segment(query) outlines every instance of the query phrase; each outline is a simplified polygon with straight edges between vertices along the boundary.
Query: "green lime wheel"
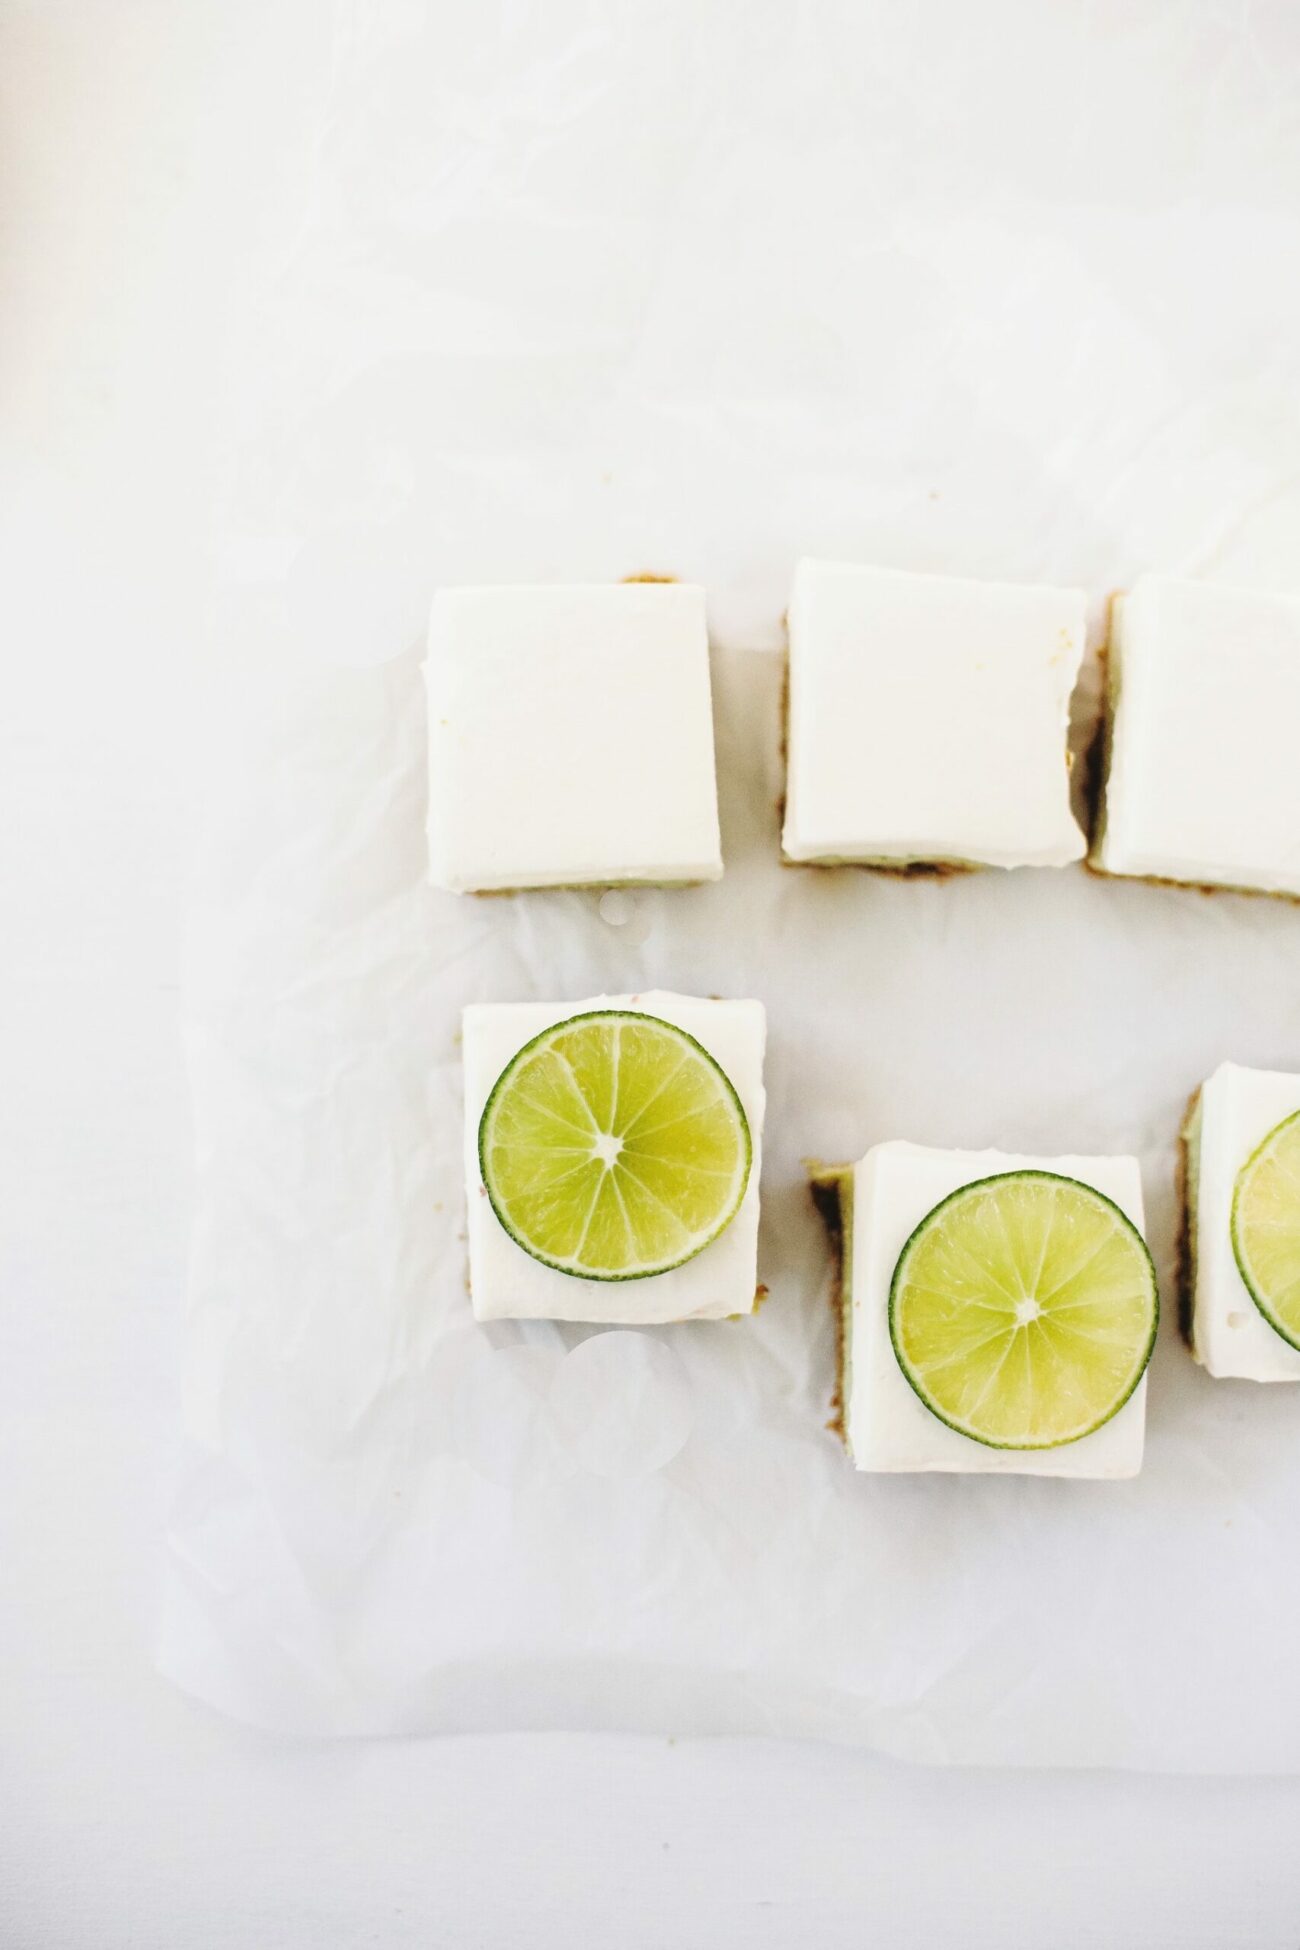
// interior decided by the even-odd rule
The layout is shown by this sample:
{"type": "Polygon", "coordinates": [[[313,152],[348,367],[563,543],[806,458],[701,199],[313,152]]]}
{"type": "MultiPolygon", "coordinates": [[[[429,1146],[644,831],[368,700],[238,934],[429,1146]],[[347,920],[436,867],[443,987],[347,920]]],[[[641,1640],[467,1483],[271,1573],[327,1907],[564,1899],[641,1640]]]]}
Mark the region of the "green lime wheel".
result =
{"type": "Polygon", "coordinates": [[[1019,1449],[1051,1448],[1077,1441],[1107,1422],[1133,1393],[1150,1358],[1158,1320],[1157,1284],[1150,1254],[1137,1229],[1110,1199],[1074,1179],[1031,1169],[1001,1174],[962,1187],[934,1208],[915,1229],[900,1255],[891,1286],[888,1320],[896,1355],[907,1380],[932,1413],[961,1433],[988,1446],[1019,1449]]]}
{"type": "Polygon", "coordinates": [[[1262,1315],[1289,1344],[1300,1349],[1300,1112],[1279,1123],[1248,1160],[1236,1180],[1231,1211],[1232,1245],[1241,1277],[1262,1315]]]}
{"type": "Polygon", "coordinates": [[[607,1010],[575,1016],[543,1032],[516,1053],[495,1084],[480,1121],[478,1147],[483,1183],[499,1222],[526,1253],[561,1272],[597,1281],[646,1278],[668,1271],[701,1253],[732,1221],[744,1197],[753,1156],[749,1127],[737,1093],[721,1067],[695,1039],[665,1020],[631,1011],[607,1010]]]}

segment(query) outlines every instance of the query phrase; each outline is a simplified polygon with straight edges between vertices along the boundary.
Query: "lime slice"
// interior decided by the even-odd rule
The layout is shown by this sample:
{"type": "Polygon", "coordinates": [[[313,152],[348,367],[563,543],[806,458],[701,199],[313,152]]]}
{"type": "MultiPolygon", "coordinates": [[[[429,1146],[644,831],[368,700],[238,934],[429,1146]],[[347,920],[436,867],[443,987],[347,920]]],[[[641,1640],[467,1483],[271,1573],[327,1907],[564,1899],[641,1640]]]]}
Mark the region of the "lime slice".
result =
{"type": "Polygon", "coordinates": [[[733,1219],[744,1197],[752,1159],[749,1127],[736,1091],[719,1065],[693,1037],[658,1017],[611,1009],[577,1016],[548,1029],[520,1050],[497,1079],[479,1126],[479,1159],[484,1185],[501,1225],[527,1253],[560,1271],[588,1279],[617,1280],[654,1276],[682,1264],[710,1245],[733,1219]]]}
{"type": "Polygon", "coordinates": [[[1019,1449],[1051,1448],[1079,1440],[1112,1418],[1134,1390],[1150,1358],[1158,1317],[1157,1287],[1151,1257],[1138,1231],[1118,1207],[1094,1189],[1067,1177],[1031,1169],[990,1177],[961,1188],[933,1209],[908,1238],[892,1279],[889,1308],[891,1338],[903,1373],[928,1408],[955,1430],[989,1446],[1019,1449]]]}
{"type": "Polygon", "coordinates": [[[1280,1122],[1248,1160],[1237,1178],[1232,1204],[1231,1225],[1233,1249],[1243,1281],[1259,1309],[1273,1328],[1291,1345],[1300,1349],[1300,1112],[1280,1122]]]}

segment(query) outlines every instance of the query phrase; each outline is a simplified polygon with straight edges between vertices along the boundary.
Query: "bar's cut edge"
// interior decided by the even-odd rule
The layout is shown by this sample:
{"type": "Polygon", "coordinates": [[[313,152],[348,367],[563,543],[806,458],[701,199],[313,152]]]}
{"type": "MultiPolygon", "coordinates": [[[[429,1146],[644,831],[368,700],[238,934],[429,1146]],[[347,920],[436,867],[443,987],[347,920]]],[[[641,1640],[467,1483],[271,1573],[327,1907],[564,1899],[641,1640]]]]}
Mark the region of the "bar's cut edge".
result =
{"type": "Polygon", "coordinates": [[[1198,1087],[1189,1098],[1179,1132],[1176,1169],[1176,1197],[1178,1218],[1175,1273],[1179,1329],[1194,1360],[1202,1361],[1195,1342],[1195,1312],[1198,1265],[1198,1232],[1199,1182],[1203,1087],[1198,1087]]]}
{"type": "Polygon", "coordinates": [[[808,1171],[812,1201],[826,1228],[833,1259],[830,1299],[836,1322],[836,1379],[827,1428],[840,1437],[849,1455],[853,1456],[848,1425],[848,1410],[851,1379],[850,1314],[852,1302],[853,1205],[854,1169],[851,1165],[829,1165],[810,1160],[808,1171]]]}

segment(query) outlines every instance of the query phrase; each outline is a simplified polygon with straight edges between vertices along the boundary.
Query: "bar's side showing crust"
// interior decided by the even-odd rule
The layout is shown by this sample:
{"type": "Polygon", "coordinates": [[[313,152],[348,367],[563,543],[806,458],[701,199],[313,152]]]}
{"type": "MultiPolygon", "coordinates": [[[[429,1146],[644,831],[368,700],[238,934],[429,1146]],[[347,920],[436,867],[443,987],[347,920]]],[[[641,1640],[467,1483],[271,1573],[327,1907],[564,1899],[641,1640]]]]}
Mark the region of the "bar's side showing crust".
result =
{"type": "Polygon", "coordinates": [[[527,887],[472,889],[463,891],[475,899],[488,900],[504,898],[512,899],[527,893],[549,894],[563,892],[587,893],[625,890],[648,891],[676,891],[714,884],[710,881],[642,879],[637,878],[607,879],[590,881],[546,883],[527,887]]]}
{"type": "Polygon", "coordinates": [[[993,871],[981,863],[950,860],[888,862],[881,860],[829,857],[810,860],[795,860],[782,852],[780,864],[785,867],[802,871],[838,871],[846,869],[900,879],[925,879],[942,881],[962,875],[993,871]]]}
{"type": "Polygon", "coordinates": [[[1084,863],[1088,870],[1104,877],[1110,877],[1100,863],[1099,856],[1104,834],[1106,803],[1113,749],[1115,710],[1118,699],[1118,672],[1112,650],[1116,627],[1116,608],[1123,592],[1113,592],[1108,599],[1106,636],[1099,650],[1101,690],[1098,720],[1086,752],[1085,801],[1088,817],[1088,847],[1084,863]]]}
{"type": "Polygon", "coordinates": [[[781,692],[779,710],[779,760],[782,782],[776,804],[781,864],[792,864],[785,859],[783,848],[783,833],[788,797],[790,691],[790,660],[788,642],[788,615],[782,615],[782,627],[786,635],[786,647],[783,659],[781,692]]]}
{"type": "Polygon", "coordinates": [[[836,1381],[827,1428],[839,1436],[847,1448],[846,1413],[847,1303],[845,1185],[851,1182],[851,1167],[810,1163],[808,1167],[811,1195],[814,1205],[826,1228],[833,1258],[830,1298],[836,1323],[836,1381]]]}
{"type": "Polygon", "coordinates": [[[1197,1264],[1196,1230],[1201,1100],[1201,1091],[1199,1087],[1189,1099],[1179,1131],[1176,1168],[1176,1200],[1178,1212],[1175,1274],[1179,1325],[1182,1336],[1193,1358],[1197,1358],[1194,1342],[1194,1313],[1197,1264]]]}
{"type": "Polygon", "coordinates": [[[1300,894],[1282,890],[1262,888],[1223,882],[1203,882],[1150,874],[1121,874],[1101,867],[1089,856],[1083,863],[1088,873],[1105,880],[1119,879],[1129,884],[1142,884],[1196,893],[1203,896],[1229,895],[1274,900],[1300,906],[1300,894]]]}

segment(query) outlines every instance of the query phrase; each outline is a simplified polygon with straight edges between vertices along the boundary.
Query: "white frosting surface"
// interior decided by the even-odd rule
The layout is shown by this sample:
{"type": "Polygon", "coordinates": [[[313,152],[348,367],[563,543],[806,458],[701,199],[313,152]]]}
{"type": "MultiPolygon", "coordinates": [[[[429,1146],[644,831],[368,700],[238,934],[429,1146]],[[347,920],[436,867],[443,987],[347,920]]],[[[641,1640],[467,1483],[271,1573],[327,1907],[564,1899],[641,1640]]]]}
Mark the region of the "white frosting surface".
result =
{"type": "Polygon", "coordinates": [[[719,1319],[753,1312],[757,1281],[757,1241],[765,1095],[763,1081],[765,1015],[761,1003],[748,1000],[707,1000],[653,990],[633,996],[603,996],[561,1004],[471,1005],[464,1010],[465,1161],[471,1294],[477,1319],[549,1319],[634,1326],[692,1319],[719,1319]],[[646,1279],[596,1282],[562,1273],[530,1257],[502,1228],[483,1189],[477,1154],[478,1126],[490,1092],[508,1061],[533,1037],[565,1018],[604,1008],[627,1008],[658,1017],[691,1034],[718,1061],[735,1088],[749,1123],[753,1152],[747,1191],[736,1216],[721,1236],[685,1265],[646,1279]]]}
{"type": "Polygon", "coordinates": [[[1261,1313],[1242,1280],[1231,1245],[1231,1206],[1237,1175],[1257,1147],[1283,1119],[1300,1110],[1300,1075],[1251,1069],[1224,1062],[1204,1085],[1200,1102],[1200,1136],[1196,1194],[1196,1278],[1193,1315],[1193,1346],[1197,1358],[1212,1376],[1268,1382],[1300,1380],[1300,1351],[1289,1346],[1261,1313]]]}
{"type": "Polygon", "coordinates": [[[798,565],[788,615],[790,674],[787,803],[782,849],[790,860],[958,860],[998,867],[1061,866],[1082,858],[1086,845],[1070,809],[1066,751],[1070,701],[1084,648],[1084,597],[1078,590],[977,581],[805,560],[798,565]]]}
{"type": "Polygon", "coordinates": [[[1108,872],[1300,894],[1300,765],[1296,754],[1300,722],[1300,598],[1146,575],[1114,607],[1110,650],[1112,683],[1116,692],[1104,821],[1096,862],[1108,872]]]}
{"type": "Polygon", "coordinates": [[[1145,1223],[1138,1161],[1129,1157],[1080,1157],[1034,1158],[995,1151],[945,1151],[892,1140],[873,1147],[854,1169],[854,1218],[846,1433],[856,1467],[865,1471],[956,1472],[1115,1479],[1137,1475],[1143,1461],[1146,1377],[1120,1412],[1095,1433],[1053,1450],[1020,1451],[991,1448],[957,1432],[928,1411],[900,1369],[888,1331],[889,1287],[900,1255],[915,1226],[942,1200],[962,1186],[997,1173],[1023,1169],[1049,1170],[1091,1185],[1118,1205],[1140,1230],[1145,1223]]]}
{"type": "Polygon", "coordinates": [[[431,878],[449,891],[495,891],[570,884],[710,880],[722,874],[704,592],[693,585],[630,583],[604,586],[452,588],[439,591],[433,602],[426,669],[430,749],[429,840],[431,878]]]}

